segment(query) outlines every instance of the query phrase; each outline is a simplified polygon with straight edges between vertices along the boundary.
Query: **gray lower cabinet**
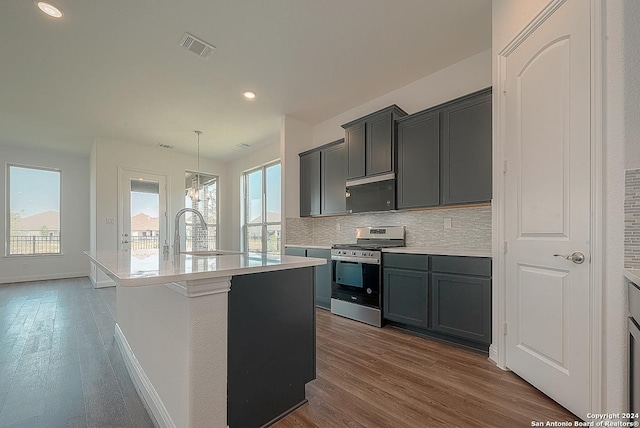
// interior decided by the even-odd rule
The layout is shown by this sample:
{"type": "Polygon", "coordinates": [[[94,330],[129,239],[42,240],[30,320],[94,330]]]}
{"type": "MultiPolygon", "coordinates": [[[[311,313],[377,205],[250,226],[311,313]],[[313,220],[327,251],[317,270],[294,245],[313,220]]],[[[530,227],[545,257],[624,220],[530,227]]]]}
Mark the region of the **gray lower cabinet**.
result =
{"type": "Polygon", "coordinates": [[[489,345],[491,341],[491,278],[452,274],[432,273],[431,325],[431,329],[438,332],[479,342],[489,345]]]}
{"type": "Polygon", "coordinates": [[[320,182],[321,160],[319,151],[312,151],[314,152],[300,154],[300,217],[316,215],[320,215],[320,200],[321,186],[320,182]]]}
{"type": "Polygon", "coordinates": [[[492,262],[490,257],[432,256],[417,254],[383,253],[383,318],[393,325],[425,335],[486,351],[491,343],[491,288],[492,262]]]}
{"type": "Polygon", "coordinates": [[[301,257],[305,257],[307,256],[306,251],[308,251],[304,248],[300,247],[285,247],[285,255],[297,256],[301,257]]]}
{"type": "Polygon", "coordinates": [[[385,268],[383,274],[383,313],[385,319],[419,327],[427,327],[428,323],[428,296],[429,276],[427,272],[418,271],[393,268],[385,268]]]}
{"type": "Polygon", "coordinates": [[[440,159],[439,155],[440,145],[440,113],[437,111],[414,115],[399,120],[397,125],[398,139],[397,192],[397,209],[436,206],[440,204],[440,159]]]}
{"type": "Polygon", "coordinates": [[[289,255],[303,257],[323,258],[327,260],[327,264],[315,267],[315,302],[316,306],[325,309],[330,309],[331,305],[331,287],[332,275],[331,250],[327,249],[322,249],[285,246],[285,255],[289,255]]]}
{"type": "Polygon", "coordinates": [[[441,167],[441,205],[447,205],[490,201],[492,197],[492,96],[490,89],[469,96],[453,102],[442,110],[441,167]]]}
{"type": "Polygon", "coordinates": [[[315,279],[316,289],[315,294],[316,302],[316,306],[326,309],[331,309],[331,284],[332,276],[331,271],[332,267],[331,258],[331,250],[325,249],[313,249],[309,248],[306,251],[306,257],[321,258],[327,260],[327,264],[320,266],[316,266],[315,271],[315,279]]]}
{"type": "Polygon", "coordinates": [[[347,168],[347,151],[346,144],[343,139],[323,147],[320,152],[321,154],[321,214],[337,214],[346,212],[346,205],[345,188],[347,168]]]}

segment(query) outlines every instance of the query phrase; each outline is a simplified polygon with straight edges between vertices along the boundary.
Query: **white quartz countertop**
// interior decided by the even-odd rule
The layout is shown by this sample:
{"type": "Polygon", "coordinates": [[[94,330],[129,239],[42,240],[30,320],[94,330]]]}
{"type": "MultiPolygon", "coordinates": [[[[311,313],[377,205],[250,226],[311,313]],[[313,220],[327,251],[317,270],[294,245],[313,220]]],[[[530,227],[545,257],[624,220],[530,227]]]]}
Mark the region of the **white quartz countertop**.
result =
{"type": "Polygon", "coordinates": [[[277,255],[262,253],[231,253],[214,256],[207,256],[183,254],[176,256],[172,255],[162,255],[158,249],[152,250],[112,251],[84,252],[92,261],[112,279],[122,286],[139,286],[160,284],[169,282],[195,280],[224,277],[316,266],[326,264],[326,259],[317,258],[277,255]]]}
{"type": "Polygon", "coordinates": [[[331,249],[331,245],[308,245],[286,244],[285,247],[300,248],[319,249],[331,249]]]}
{"type": "MultiPolygon", "coordinates": [[[[480,257],[492,257],[492,250],[470,249],[461,249],[442,247],[397,247],[395,248],[383,248],[381,252],[392,253],[421,254],[428,255],[442,255],[457,256],[480,257]]],[[[331,245],[310,245],[286,244],[285,247],[321,249],[331,249],[331,245]]]]}
{"type": "Polygon", "coordinates": [[[477,257],[492,257],[492,253],[491,250],[472,249],[462,249],[439,247],[397,247],[395,248],[383,248],[381,252],[390,253],[399,253],[414,254],[435,255],[458,256],[477,257]]]}
{"type": "Polygon", "coordinates": [[[635,284],[640,286],[640,269],[624,269],[624,275],[627,279],[635,284]]]}

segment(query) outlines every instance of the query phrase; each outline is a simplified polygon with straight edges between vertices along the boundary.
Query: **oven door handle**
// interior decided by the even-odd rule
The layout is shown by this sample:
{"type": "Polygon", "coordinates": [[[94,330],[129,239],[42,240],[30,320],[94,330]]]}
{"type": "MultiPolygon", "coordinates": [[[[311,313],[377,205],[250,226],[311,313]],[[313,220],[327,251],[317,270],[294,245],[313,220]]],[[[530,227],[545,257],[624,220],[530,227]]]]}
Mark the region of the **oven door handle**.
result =
{"type": "Polygon", "coordinates": [[[356,263],[363,264],[371,264],[380,265],[380,259],[378,258],[364,259],[356,257],[332,255],[331,258],[332,261],[339,261],[356,263]]]}

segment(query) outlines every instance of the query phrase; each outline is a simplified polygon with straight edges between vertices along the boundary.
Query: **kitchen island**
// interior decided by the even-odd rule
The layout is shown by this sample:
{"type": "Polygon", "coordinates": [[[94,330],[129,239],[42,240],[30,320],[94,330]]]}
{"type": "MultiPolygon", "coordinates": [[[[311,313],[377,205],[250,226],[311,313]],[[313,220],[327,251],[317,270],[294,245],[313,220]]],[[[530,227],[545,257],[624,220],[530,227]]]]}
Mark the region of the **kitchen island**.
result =
{"type": "Polygon", "coordinates": [[[115,337],[133,381],[159,427],[242,427],[263,426],[283,416],[305,402],[305,384],[315,378],[315,354],[314,267],[326,263],[325,259],[318,259],[257,253],[208,253],[172,255],[160,254],[156,249],[86,253],[94,264],[116,282],[117,308],[115,337]]]}

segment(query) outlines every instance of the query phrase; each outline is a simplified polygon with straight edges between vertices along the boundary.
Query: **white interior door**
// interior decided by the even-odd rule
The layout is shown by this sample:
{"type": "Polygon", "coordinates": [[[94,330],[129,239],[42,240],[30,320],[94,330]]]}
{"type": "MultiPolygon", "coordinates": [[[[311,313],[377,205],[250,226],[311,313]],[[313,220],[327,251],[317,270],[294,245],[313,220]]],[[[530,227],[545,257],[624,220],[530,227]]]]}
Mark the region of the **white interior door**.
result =
{"type": "Polygon", "coordinates": [[[167,241],[167,219],[166,176],[134,170],[120,169],[120,199],[119,240],[118,246],[120,250],[145,251],[162,250],[167,241]]]}
{"type": "Polygon", "coordinates": [[[506,91],[505,156],[507,163],[505,182],[507,337],[506,363],[509,368],[578,416],[585,418],[590,406],[590,226],[591,218],[590,185],[590,2],[582,0],[567,0],[506,57],[506,91]],[[575,260],[568,260],[555,254],[566,256],[575,254],[575,260]],[[580,265],[579,253],[584,254],[585,261],[580,265]]]}

